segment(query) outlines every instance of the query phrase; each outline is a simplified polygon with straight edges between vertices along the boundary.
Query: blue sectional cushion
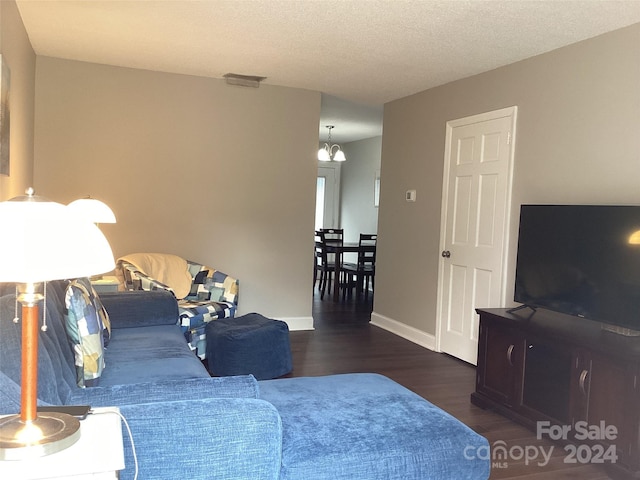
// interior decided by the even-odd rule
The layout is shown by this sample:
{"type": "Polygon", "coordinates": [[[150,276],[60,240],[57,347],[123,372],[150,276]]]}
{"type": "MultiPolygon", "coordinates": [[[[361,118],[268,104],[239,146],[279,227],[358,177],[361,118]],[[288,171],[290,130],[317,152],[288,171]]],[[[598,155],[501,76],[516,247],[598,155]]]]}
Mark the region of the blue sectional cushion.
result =
{"type": "Polygon", "coordinates": [[[110,337],[110,325],[108,315],[88,279],[80,278],[69,282],[65,295],[65,327],[74,352],[78,386],[83,387],[97,385],[105,367],[104,356],[104,347],[110,337]]]}
{"type": "MultiPolygon", "coordinates": [[[[144,448],[137,448],[137,457],[142,479],[180,480],[184,479],[279,480],[282,437],[282,427],[279,414],[273,406],[262,400],[238,398],[157,402],[122,406],[120,411],[127,418],[131,428],[144,442],[144,448]]],[[[134,459],[129,448],[129,439],[125,436],[125,464],[129,467],[119,473],[122,480],[134,479],[133,470],[134,459]]]]}
{"type": "Polygon", "coordinates": [[[175,380],[156,380],[144,383],[103,386],[86,389],[77,389],[69,400],[74,404],[89,404],[95,406],[125,405],[143,403],[178,401],[185,399],[185,392],[188,392],[188,400],[204,399],[245,398],[259,399],[259,389],[257,381],[251,376],[240,376],[213,378],[208,376],[204,369],[206,377],[175,380]]]}
{"type": "Polygon", "coordinates": [[[118,328],[113,329],[111,342],[105,353],[105,359],[108,366],[103,373],[101,380],[101,385],[109,385],[139,383],[161,380],[197,378],[207,375],[206,369],[189,348],[178,325],[158,325],[146,327],[118,328]]]}
{"type": "Polygon", "coordinates": [[[171,292],[163,290],[151,291],[153,292],[142,291],[110,292],[101,294],[101,300],[109,313],[113,329],[131,328],[161,325],[176,325],[178,321],[178,307],[176,299],[171,292]]]}
{"type": "Polygon", "coordinates": [[[409,390],[387,378],[376,374],[345,374],[322,377],[303,377],[259,382],[261,397],[274,405],[280,413],[283,424],[282,480],[334,480],[360,478],[371,480],[413,480],[434,478],[451,479],[487,479],[490,471],[489,460],[471,459],[467,448],[489,447],[487,440],[453,417],[409,390]]]}
{"type": "Polygon", "coordinates": [[[92,301],[97,312],[103,327],[102,333],[103,337],[104,347],[107,348],[110,341],[111,335],[111,324],[109,315],[95,289],[91,286],[90,294],[91,294],[92,301]]]}

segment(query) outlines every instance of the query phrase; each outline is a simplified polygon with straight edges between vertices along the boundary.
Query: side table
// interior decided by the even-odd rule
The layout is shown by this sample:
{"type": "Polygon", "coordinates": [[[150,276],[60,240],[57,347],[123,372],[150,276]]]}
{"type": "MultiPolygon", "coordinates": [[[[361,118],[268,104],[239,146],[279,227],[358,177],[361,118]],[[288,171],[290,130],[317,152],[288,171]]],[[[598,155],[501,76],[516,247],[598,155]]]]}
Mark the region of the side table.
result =
{"type": "Polygon", "coordinates": [[[118,414],[119,410],[115,407],[94,408],[92,413],[81,421],[80,439],[70,447],[54,454],[22,461],[0,461],[0,479],[23,480],[65,479],[72,480],[106,479],[113,480],[119,478],[117,472],[125,468],[121,420],[118,414]]]}
{"type": "Polygon", "coordinates": [[[119,282],[117,276],[111,276],[105,275],[98,279],[92,279],[91,283],[93,287],[97,293],[112,292],[118,292],[119,282]]]}

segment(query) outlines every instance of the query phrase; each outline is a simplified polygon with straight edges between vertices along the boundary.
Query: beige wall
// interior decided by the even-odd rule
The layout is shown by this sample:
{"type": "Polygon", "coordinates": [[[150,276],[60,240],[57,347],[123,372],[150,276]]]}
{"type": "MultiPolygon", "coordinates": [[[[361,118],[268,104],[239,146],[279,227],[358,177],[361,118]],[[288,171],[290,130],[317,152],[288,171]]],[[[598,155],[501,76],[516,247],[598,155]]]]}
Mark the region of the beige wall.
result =
{"type": "Polygon", "coordinates": [[[521,203],[607,203],[640,204],[640,24],[626,28],[505,67],[385,104],[382,155],[382,195],[379,216],[379,242],[374,317],[405,328],[407,336],[435,335],[442,184],[446,121],[514,105],[519,106],[511,220],[507,299],[512,298],[519,209],[521,203]],[[407,189],[417,189],[417,203],[405,203],[404,196],[407,189]]]}
{"type": "Polygon", "coordinates": [[[32,185],[33,179],[33,156],[35,73],[36,57],[29,41],[16,5],[14,1],[1,1],[0,6],[0,51],[4,60],[9,67],[11,76],[10,87],[10,176],[0,175],[0,200],[5,200],[24,193],[26,188],[32,185]]]}
{"type": "Polygon", "coordinates": [[[312,249],[320,93],[266,85],[256,88],[233,87],[220,80],[106,66],[44,57],[37,57],[35,183],[39,192],[64,203],[89,194],[108,203],[118,216],[116,225],[101,225],[117,256],[138,251],[171,252],[212,266],[240,279],[239,314],[255,311],[278,318],[311,322],[312,249]]]}

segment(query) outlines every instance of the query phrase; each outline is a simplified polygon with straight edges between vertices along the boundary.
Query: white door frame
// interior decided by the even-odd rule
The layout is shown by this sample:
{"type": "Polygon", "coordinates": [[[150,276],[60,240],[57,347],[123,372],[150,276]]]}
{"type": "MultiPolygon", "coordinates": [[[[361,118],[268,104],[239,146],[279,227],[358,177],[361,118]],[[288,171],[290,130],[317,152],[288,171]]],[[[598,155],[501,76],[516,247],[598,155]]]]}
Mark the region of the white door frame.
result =
{"type": "MultiPolygon", "coordinates": [[[[513,172],[514,166],[517,111],[517,106],[505,108],[446,122],[446,131],[442,198],[439,254],[446,249],[446,229],[448,209],[450,163],[452,134],[455,127],[497,119],[508,116],[512,116],[511,137],[509,143],[509,163],[507,177],[507,203],[506,207],[502,249],[502,257],[506,260],[502,262],[500,289],[500,305],[494,305],[498,308],[504,306],[506,301],[506,293],[508,265],[508,258],[511,217],[513,172]]],[[[435,350],[441,353],[441,338],[444,302],[442,281],[444,277],[445,262],[439,261],[437,293],[437,313],[435,339],[435,350]]]]}
{"type": "MultiPolygon", "coordinates": [[[[340,198],[340,166],[335,164],[319,163],[317,177],[331,178],[322,174],[323,170],[328,173],[327,171],[332,171],[332,176],[334,180],[334,184],[330,187],[333,194],[331,198],[327,197],[325,198],[325,215],[324,228],[338,228],[339,224],[340,198]],[[330,213],[326,208],[329,204],[332,207],[330,213]]],[[[327,185],[325,185],[325,195],[327,191],[327,185]]]]}

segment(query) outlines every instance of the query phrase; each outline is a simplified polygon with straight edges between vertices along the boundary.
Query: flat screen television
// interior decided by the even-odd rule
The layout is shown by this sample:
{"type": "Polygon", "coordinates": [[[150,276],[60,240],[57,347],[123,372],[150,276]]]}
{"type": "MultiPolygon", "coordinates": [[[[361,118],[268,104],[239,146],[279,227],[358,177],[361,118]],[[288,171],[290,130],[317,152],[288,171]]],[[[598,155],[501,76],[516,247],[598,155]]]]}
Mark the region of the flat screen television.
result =
{"type": "Polygon", "coordinates": [[[630,333],[626,329],[640,331],[640,206],[578,205],[525,205],[521,206],[514,300],[531,308],[542,308],[620,327],[620,333],[630,333]]]}

